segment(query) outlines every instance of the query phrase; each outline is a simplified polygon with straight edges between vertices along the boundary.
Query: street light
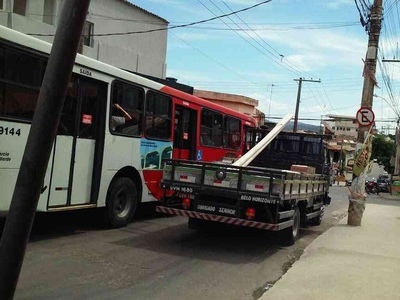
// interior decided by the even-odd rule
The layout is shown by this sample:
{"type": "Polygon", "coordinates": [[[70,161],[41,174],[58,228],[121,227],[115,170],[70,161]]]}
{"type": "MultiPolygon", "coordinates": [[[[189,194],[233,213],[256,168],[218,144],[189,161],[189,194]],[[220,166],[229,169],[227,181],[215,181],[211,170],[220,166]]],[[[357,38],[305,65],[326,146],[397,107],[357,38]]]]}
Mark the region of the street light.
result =
{"type": "Polygon", "coordinates": [[[394,112],[396,114],[397,118],[397,124],[399,124],[400,119],[400,115],[398,111],[396,111],[396,109],[391,105],[387,99],[383,97],[376,94],[372,95],[377,98],[380,98],[385,101],[394,112]]]}

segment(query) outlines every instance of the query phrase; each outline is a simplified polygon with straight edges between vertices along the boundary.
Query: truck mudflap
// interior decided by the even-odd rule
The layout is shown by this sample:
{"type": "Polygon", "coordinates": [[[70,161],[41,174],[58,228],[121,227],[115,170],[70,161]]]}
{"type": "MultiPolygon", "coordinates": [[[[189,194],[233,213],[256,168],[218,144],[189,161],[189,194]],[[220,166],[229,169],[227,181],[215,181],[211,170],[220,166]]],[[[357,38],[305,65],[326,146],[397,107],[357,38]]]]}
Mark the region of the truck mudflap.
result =
{"type": "Polygon", "coordinates": [[[162,206],[157,206],[155,211],[162,213],[187,217],[199,219],[216,222],[224,223],[237,226],[241,226],[254,228],[272,231],[279,231],[289,227],[293,225],[294,221],[291,220],[276,224],[272,224],[254,221],[236,218],[205,213],[203,213],[179,209],[162,206]]]}

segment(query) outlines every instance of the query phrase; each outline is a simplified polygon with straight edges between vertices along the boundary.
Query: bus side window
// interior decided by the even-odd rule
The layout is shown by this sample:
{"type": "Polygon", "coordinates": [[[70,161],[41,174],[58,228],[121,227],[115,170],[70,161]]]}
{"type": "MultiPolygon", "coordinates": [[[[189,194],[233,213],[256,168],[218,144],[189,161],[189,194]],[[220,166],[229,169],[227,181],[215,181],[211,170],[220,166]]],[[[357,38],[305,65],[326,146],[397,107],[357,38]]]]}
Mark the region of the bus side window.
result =
{"type": "Polygon", "coordinates": [[[144,103],[144,90],[138,87],[121,82],[114,82],[112,94],[112,105],[110,119],[110,131],[113,133],[131,136],[141,136],[142,132],[143,105],[144,103]]]}
{"type": "Polygon", "coordinates": [[[2,97],[0,100],[0,115],[23,120],[31,121],[36,107],[40,88],[47,62],[44,58],[29,53],[25,53],[10,47],[7,49],[0,47],[0,90],[2,97]]]}
{"type": "Polygon", "coordinates": [[[146,137],[151,138],[165,140],[170,140],[172,131],[172,99],[167,96],[153,92],[149,92],[147,95],[146,104],[146,122],[145,133],[146,137]]]}
{"type": "Polygon", "coordinates": [[[204,146],[218,147],[222,147],[222,128],[223,118],[222,114],[207,109],[203,109],[201,117],[201,144],[204,146]]]}
{"type": "Polygon", "coordinates": [[[232,117],[226,116],[224,122],[224,148],[232,149],[237,150],[240,146],[240,131],[241,125],[240,120],[232,117]]]}

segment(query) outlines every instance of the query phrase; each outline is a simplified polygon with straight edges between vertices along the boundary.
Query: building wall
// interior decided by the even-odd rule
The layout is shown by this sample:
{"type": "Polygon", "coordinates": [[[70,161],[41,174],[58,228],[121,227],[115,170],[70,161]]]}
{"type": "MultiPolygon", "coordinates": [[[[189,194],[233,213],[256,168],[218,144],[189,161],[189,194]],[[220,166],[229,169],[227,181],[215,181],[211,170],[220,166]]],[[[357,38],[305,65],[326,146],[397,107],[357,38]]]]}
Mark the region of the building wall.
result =
{"type": "Polygon", "coordinates": [[[358,134],[358,125],[356,121],[354,120],[336,120],[332,121],[325,121],[324,124],[328,126],[329,130],[333,132],[335,136],[345,136],[350,137],[357,138],[358,134]]]}
{"type": "MultiPolygon", "coordinates": [[[[160,78],[165,78],[166,70],[167,30],[146,34],[139,34],[116,36],[94,37],[93,47],[83,46],[83,54],[90,57],[121,68],[131,71],[138,72],[160,78]]],[[[165,28],[169,23],[140,9],[130,5],[121,0],[92,0],[90,6],[87,21],[94,24],[94,34],[136,31],[140,31],[161,28],[165,28]]],[[[14,13],[12,14],[11,27],[16,30],[25,33],[54,34],[58,23],[63,4],[65,0],[54,0],[54,16],[52,24],[43,23],[43,21],[49,22],[49,16],[47,16],[49,10],[49,6],[45,6],[45,2],[52,0],[29,0],[27,6],[27,12],[25,17],[14,13]]],[[[6,27],[9,22],[6,11],[5,0],[0,1],[4,1],[3,8],[3,12],[0,12],[0,24],[6,27]]],[[[48,42],[52,42],[54,37],[37,37],[48,42]]]]}
{"type": "MultiPolygon", "coordinates": [[[[201,90],[194,90],[194,95],[209,101],[217,104],[234,110],[247,115],[254,117],[260,116],[264,116],[264,114],[255,108],[258,106],[258,100],[253,99],[245,96],[218,92],[201,90]]],[[[256,118],[259,125],[263,123],[264,119],[263,117],[261,118],[256,118]]]]}
{"type": "Polygon", "coordinates": [[[205,99],[217,104],[234,110],[248,115],[253,116],[254,112],[254,107],[246,104],[241,103],[229,102],[220,100],[212,99],[205,99]]]}

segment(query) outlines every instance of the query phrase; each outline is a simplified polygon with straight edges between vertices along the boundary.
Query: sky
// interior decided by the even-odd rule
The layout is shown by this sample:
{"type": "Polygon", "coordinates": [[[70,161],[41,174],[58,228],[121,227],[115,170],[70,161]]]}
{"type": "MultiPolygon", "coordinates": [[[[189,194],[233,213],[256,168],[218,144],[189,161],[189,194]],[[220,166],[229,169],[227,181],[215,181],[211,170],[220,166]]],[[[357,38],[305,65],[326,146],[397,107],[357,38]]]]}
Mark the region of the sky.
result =
{"type": "MultiPolygon", "coordinates": [[[[192,27],[172,29],[168,31],[167,66],[167,76],[177,78],[179,82],[201,89],[244,95],[259,100],[259,109],[265,113],[267,117],[279,117],[289,113],[294,114],[298,88],[298,83],[293,80],[302,77],[308,79],[321,80],[321,83],[303,82],[299,118],[320,119],[322,115],[335,114],[355,116],[360,105],[363,82],[363,61],[367,48],[368,36],[360,21],[360,15],[353,0],[273,0],[272,1],[247,11],[192,27]]],[[[169,21],[171,26],[203,20],[245,8],[261,2],[263,0],[134,0],[133,3],[169,21]]],[[[393,122],[377,122],[377,127],[388,126],[395,126],[396,113],[400,91],[400,63],[381,63],[384,73],[378,68],[377,77],[379,88],[375,88],[375,94],[383,98],[375,97],[373,107],[377,120],[389,120],[393,122]],[[392,98],[382,76],[382,72],[390,86],[392,98]]],[[[398,47],[397,43],[400,20],[397,0],[384,0],[385,16],[380,43],[380,58],[397,58],[398,47]]],[[[320,122],[307,120],[306,123],[317,124],[320,122]]],[[[364,0],[369,5],[374,0],[364,0]]]]}

